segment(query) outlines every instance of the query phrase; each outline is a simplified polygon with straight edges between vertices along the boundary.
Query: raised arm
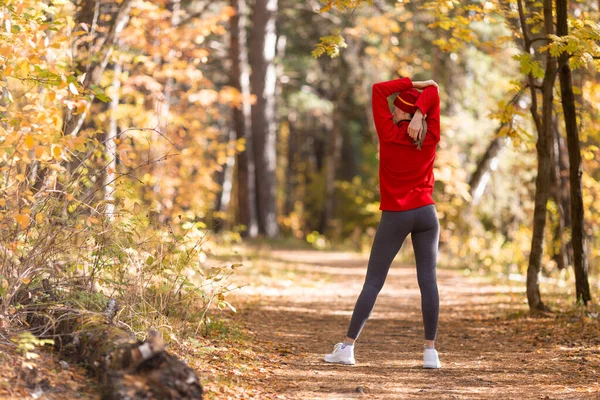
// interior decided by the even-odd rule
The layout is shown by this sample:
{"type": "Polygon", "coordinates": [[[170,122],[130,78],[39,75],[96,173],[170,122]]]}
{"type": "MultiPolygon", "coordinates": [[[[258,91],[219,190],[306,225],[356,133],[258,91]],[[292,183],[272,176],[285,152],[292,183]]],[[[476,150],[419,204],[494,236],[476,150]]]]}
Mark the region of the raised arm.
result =
{"type": "Polygon", "coordinates": [[[410,137],[414,140],[420,140],[422,136],[426,134],[426,132],[422,132],[422,120],[428,116],[430,116],[439,122],[439,113],[440,101],[438,89],[438,85],[433,81],[426,81],[422,83],[434,82],[426,87],[424,89],[420,95],[415,105],[417,109],[411,121],[407,130],[410,137]]]}
{"type": "Polygon", "coordinates": [[[387,98],[391,95],[413,87],[412,81],[408,78],[401,78],[393,80],[377,83],[374,84],[372,88],[372,111],[375,125],[378,136],[381,141],[391,140],[395,136],[394,125],[387,98]]]}
{"type": "Polygon", "coordinates": [[[427,115],[431,113],[435,108],[439,107],[440,100],[437,85],[433,86],[427,86],[422,92],[415,104],[417,108],[421,111],[423,115],[427,115]]]}

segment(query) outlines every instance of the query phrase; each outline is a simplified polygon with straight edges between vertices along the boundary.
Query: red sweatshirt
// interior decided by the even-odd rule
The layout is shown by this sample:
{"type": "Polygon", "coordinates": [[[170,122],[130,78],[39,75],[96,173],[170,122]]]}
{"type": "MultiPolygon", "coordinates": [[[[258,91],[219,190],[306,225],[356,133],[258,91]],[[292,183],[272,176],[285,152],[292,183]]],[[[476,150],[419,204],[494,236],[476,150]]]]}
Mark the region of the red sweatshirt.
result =
{"type": "Polygon", "coordinates": [[[434,203],[432,196],[434,181],[433,169],[437,145],[440,140],[440,110],[438,89],[434,86],[430,86],[424,89],[415,104],[426,116],[428,130],[424,141],[421,150],[417,149],[407,131],[409,121],[402,121],[396,126],[393,122],[387,98],[391,95],[413,87],[412,82],[408,77],[390,81],[377,83],[372,86],[372,110],[375,124],[380,143],[380,163],[379,170],[381,201],[379,210],[402,211],[421,207],[434,203]]]}

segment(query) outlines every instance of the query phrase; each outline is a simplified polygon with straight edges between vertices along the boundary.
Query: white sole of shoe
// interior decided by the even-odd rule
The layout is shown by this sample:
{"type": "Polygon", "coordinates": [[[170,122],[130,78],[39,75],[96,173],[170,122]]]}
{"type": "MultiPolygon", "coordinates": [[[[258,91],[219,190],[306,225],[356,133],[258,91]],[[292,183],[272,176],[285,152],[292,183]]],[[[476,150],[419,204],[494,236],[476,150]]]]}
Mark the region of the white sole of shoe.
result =
{"type": "Polygon", "coordinates": [[[325,359],[324,358],[324,362],[335,364],[350,365],[354,365],[355,363],[355,361],[354,360],[348,361],[329,361],[325,359]]]}
{"type": "Polygon", "coordinates": [[[441,364],[424,364],[423,367],[425,369],[437,369],[441,368],[441,364]]]}

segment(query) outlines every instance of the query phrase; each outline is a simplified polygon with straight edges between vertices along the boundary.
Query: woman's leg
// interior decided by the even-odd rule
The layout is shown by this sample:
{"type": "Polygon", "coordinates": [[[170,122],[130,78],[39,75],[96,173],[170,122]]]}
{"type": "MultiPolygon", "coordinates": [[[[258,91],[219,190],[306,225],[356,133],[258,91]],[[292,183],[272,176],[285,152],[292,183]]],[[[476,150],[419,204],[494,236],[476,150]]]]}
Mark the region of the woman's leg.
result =
{"type": "Polygon", "coordinates": [[[408,233],[411,231],[413,218],[411,212],[401,212],[383,211],[381,220],[376,233],[369,260],[366,278],[361,292],[357,300],[347,333],[347,342],[352,342],[357,339],[373,309],[377,297],[384,284],[391,264],[402,245],[408,233]]]}
{"type": "Polygon", "coordinates": [[[414,230],[411,235],[416,262],[418,282],[421,294],[421,301],[425,339],[429,347],[433,347],[434,341],[436,337],[439,314],[439,297],[436,276],[436,271],[437,255],[439,239],[439,223],[434,205],[416,209],[414,230]]]}

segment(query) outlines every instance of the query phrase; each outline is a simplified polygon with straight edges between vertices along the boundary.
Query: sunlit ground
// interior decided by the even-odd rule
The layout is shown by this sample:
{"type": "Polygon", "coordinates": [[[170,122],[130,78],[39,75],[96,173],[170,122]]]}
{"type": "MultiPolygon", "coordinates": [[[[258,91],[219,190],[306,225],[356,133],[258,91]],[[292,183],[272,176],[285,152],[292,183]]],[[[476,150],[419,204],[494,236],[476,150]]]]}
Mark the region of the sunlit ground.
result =
{"type": "MultiPolygon", "coordinates": [[[[330,366],[320,360],[344,336],[354,303],[363,283],[368,255],[342,252],[238,248],[237,253],[244,266],[234,280],[245,285],[233,293],[232,302],[238,305],[238,313],[231,318],[247,327],[253,340],[266,354],[273,371],[262,383],[265,391],[280,398],[343,399],[358,397],[389,399],[411,398],[504,399],[524,398],[579,399],[596,399],[600,392],[600,349],[598,305],[590,305],[590,314],[573,307],[572,289],[549,280],[541,286],[544,299],[552,308],[565,312],[534,316],[529,316],[523,281],[499,277],[469,276],[462,271],[439,268],[438,273],[441,313],[437,345],[444,368],[438,371],[426,371],[421,368],[422,334],[419,294],[414,265],[394,263],[374,310],[356,346],[357,365],[352,367],[330,366]]],[[[597,294],[597,280],[593,280],[593,294],[597,294]]]]}

